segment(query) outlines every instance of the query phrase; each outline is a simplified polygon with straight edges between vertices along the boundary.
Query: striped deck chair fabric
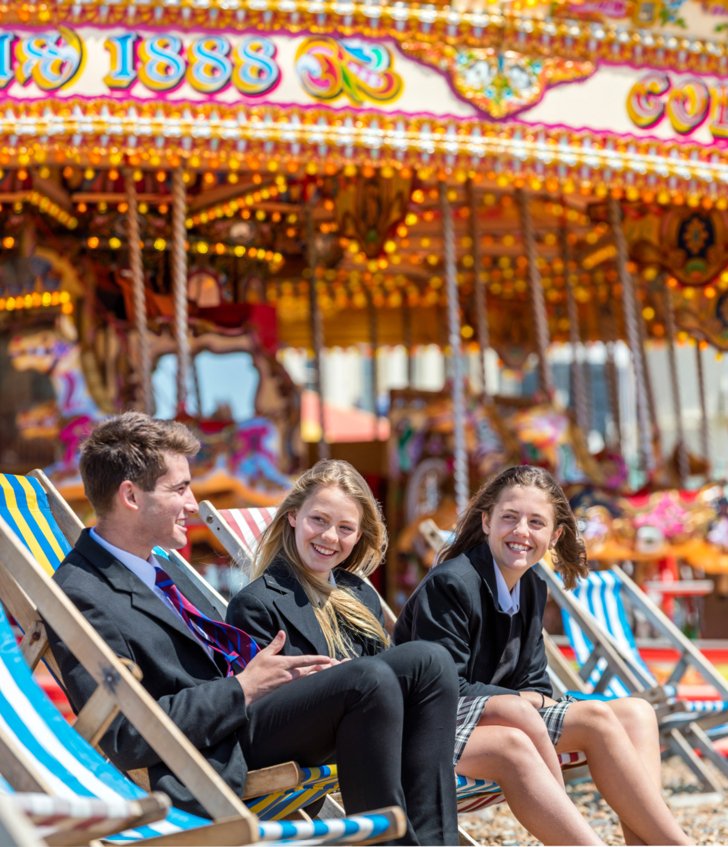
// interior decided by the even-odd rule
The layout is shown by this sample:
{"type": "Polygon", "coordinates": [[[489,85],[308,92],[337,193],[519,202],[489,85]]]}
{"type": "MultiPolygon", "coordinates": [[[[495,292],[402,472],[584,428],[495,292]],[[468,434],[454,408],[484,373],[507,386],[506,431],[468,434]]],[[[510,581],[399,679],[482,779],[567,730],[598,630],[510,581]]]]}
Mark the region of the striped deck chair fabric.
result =
{"type": "Polygon", "coordinates": [[[574,650],[579,668],[579,682],[585,691],[591,688],[606,699],[628,695],[644,696],[655,708],[664,756],[678,755],[693,773],[702,787],[709,792],[723,793],[728,775],[728,762],[713,742],[727,733],[726,714],[728,688],[724,680],[675,627],[619,568],[591,573],[574,592],[567,592],[557,574],[538,564],[539,571],[549,586],[550,593],[561,608],[565,632],[574,650]],[[629,592],[629,604],[640,610],[663,634],[673,638],[673,645],[683,641],[683,652],[665,686],[660,685],[639,654],[623,597],[625,592],[629,592]],[[677,698],[674,687],[689,665],[701,669],[714,683],[720,699],[690,702],[677,698]]]}
{"type": "MultiPolygon", "coordinates": [[[[658,681],[640,654],[623,596],[624,585],[618,574],[611,570],[591,572],[573,591],[573,596],[612,637],[618,645],[623,656],[627,658],[633,670],[644,682],[646,687],[658,687],[658,681]]],[[[562,615],[565,632],[574,651],[578,663],[582,665],[588,660],[593,648],[592,643],[573,617],[563,608],[562,615]]],[[[728,701],[721,699],[704,700],[682,700],[681,704],[685,711],[699,713],[716,713],[728,711],[728,701]]],[[[609,681],[604,690],[606,694],[618,697],[626,696],[632,692],[616,674],[609,681]]],[[[606,660],[601,657],[587,679],[590,685],[596,687],[607,666],[606,660]]],[[[674,698],[677,692],[675,686],[667,686],[664,691],[668,697],[674,698]]]]}
{"type": "MultiPolygon", "coordinates": [[[[71,727],[36,684],[21,654],[6,617],[0,609],[0,738],[6,751],[12,751],[13,758],[28,765],[30,770],[48,789],[51,796],[66,799],[71,803],[81,800],[100,801],[111,809],[129,809],[150,797],[107,761],[71,727]]],[[[393,835],[402,825],[402,816],[390,809],[331,821],[268,821],[257,824],[260,841],[313,841],[317,843],[369,840],[393,835]]],[[[171,807],[163,821],[143,823],[112,837],[108,840],[127,842],[205,827],[211,822],[203,818],[171,807]]],[[[334,774],[326,769],[329,780],[334,774]]]]}
{"type": "MultiPolygon", "coordinates": [[[[138,824],[146,820],[154,821],[163,818],[167,812],[170,804],[164,795],[149,796],[149,809],[145,811],[140,802],[117,797],[104,800],[93,797],[66,796],[60,797],[33,791],[16,791],[4,777],[0,774],[0,794],[10,800],[13,806],[23,814],[34,826],[39,837],[46,839],[53,837],[53,843],[85,843],[101,836],[115,833],[125,829],[131,824],[138,824]]],[[[5,744],[10,743],[4,726],[0,731],[0,736],[5,744]]]]}
{"type": "Polygon", "coordinates": [[[0,843],[8,847],[41,847],[47,843],[31,821],[13,801],[11,797],[0,789],[0,843]]]}
{"type": "MultiPolygon", "coordinates": [[[[0,515],[50,576],[72,547],[60,530],[53,515],[44,489],[39,481],[31,477],[0,474],[0,515]]],[[[338,784],[335,769],[328,766],[310,768],[302,767],[303,781],[295,789],[267,794],[253,799],[246,800],[246,804],[254,814],[265,820],[275,820],[288,816],[297,810],[315,802],[336,788],[338,784]]],[[[165,557],[165,552],[160,549],[154,551],[165,557]]]]}

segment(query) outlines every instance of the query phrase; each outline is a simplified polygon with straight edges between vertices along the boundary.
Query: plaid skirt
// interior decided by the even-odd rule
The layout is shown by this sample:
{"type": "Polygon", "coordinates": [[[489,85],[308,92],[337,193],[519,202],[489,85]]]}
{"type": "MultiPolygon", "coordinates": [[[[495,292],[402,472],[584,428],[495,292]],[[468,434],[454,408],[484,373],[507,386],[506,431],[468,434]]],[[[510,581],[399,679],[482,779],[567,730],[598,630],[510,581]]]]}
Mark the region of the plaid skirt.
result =
{"type": "MultiPolygon", "coordinates": [[[[468,696],[459,698],[456,725],[455,748],[453,761],[456,765],[472,732],[479,722],[488,701],[492,695],[468,696]]],[[[555,747],[562,734],[566,712],[570,704],[576,700],[567,694],[553,705],[540,709],[539,713],[544,721],[550,738],[555,747]]]]}

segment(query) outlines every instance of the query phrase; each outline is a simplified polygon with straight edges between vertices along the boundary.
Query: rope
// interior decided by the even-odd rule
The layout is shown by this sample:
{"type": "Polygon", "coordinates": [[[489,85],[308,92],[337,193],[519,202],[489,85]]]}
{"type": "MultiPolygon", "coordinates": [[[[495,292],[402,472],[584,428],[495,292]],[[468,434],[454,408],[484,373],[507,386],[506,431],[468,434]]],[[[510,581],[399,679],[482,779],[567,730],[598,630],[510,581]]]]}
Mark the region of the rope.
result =
{"type": "Polygon", "coordinates": [[[138,337],[139,371],[139,381],[142,410],[148,414],[153,412],[153,403],[151,377],[151,352],[147,321],[146,298],[140,241],[140,232],[138,214],[138,203],[135,183],[132,169],[125,169],[124,174],[127,205],[127,233],[130,269],[131,273],[134,309],[134,321],[138,337]]]}
{"type": "Polygon", "coordinates": [[[560,235],[566,293],[567,297],[567,312],[569,323],[570,344],[572,353],[570,366],[577,425],[584,434],[588,433],[591,427],[591,413],[584,373],[583,348],[580,331],[578,308],[574,292],[571,275],[569,270],[570,254],[567,229],[565,223],[561,226],[560,235]]]}
{"type": "Polygon", "coordinates": [[[309,284],[309,308],[310,330],[313,353],[313,379],[314,389],[319,399],[319,415],[320,435],[317,447],[318,459],[329,458],[330,453],[329,446],[326,440],[326,415],[324,399],[324,384],[322,364],[322,353],[324,346],[323,324],[317,296],[318,261],[315,237],[313,214],[313,203],[308,207],[306,222],[310,279],[309,284]]]}
{"type": "Polygon", "coordinates": [[[468,180],[468,194],[470,214],[470,232],[472,247],[475,310],[476,316],[477,334],[480,351],[478,359],[483,398],[487,398],[490,394],[487,381],[487,356],[490,345],[489,327],[487,312],[487,296],[485,282],[482,272],[482,258],[480,248],[475,190],[472,180],[468,180]]]}
{"type": "Polygon", "coordinates": [[[684,486],[689,475],[689,461],[685,442],[680,392],[675,345],[675,325],[672,293],[668,285],[664,285],[665,320],[668,345],[668,358],[677,442],[678,473],[681,486],[684,486]]]}
{"type": "Polygon", "coordinates": [[[454,483],[456,508],[460,515],[466,509],[469,498],[468,459],[467,453],[465,425],[466,412],[465,407],[464,370],[461,343],[461,331],[457,282],[457,271],[454,224],[452,210],[447,196],[448,190],[445,182],[440,182],[439,189],[442,216],[448,315],[449,343],[451,349],[453,390],[454,443],[454,483]]]}
{"type": "Polygon", "coordinates": [[[704,367],[701,347],[699,339],[695,339],[696,361],[699,394],[701,413],[700,430],[702,455],[708,462],[710,454],[710,443],[706,397],[704,367]]]}
{"type": "Polygon", "coordinates": [[[538,258],[534,227],[527,195],[520,188],[515,191],[521,226],[528,264],[529,278],[529,284],[538,351],[538,364],[541,387],[549,399],[553,398],[554,391],[553,378],[547,355],[550,342],[544,293],[540,271],[538,267],[538,258]]]}
{"type": "Polygon", "coordinates": [[[187,263],[185,218],[186,214],[186,193],[182,170],[178,168],[172,172],[172,239],[171,262],[172,280],[175,315],[174,324],[178,358],[177,379],[177,410],[185,410],[188,376],[191,364],[191,358],[188,334],[187,263]]]}
{"type": "Polygon", "coordinates": [[[651,443],[649,423],[646,404],[646,394],[647,390],[644,363],[640,354],[640,333],[635,305],[634,282],[627,268],[628,256],[627,245],[621,221],[621,209],[617,200],[610,195],[608,207],[610,224],[617,252],[617,266],[622,289],[623,306],[628,344],[631,353],[637,386],[637,419],[639,452],[642,468],[649,474],[654,466],[651,443]]]}

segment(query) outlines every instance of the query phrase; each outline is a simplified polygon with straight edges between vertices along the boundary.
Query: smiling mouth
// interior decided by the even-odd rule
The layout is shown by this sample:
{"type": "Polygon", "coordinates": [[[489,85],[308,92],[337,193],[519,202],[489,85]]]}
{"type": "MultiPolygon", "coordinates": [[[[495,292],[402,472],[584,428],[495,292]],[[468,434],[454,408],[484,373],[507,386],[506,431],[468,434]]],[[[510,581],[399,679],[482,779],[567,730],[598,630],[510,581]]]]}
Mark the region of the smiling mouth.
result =
{"type": "Polygon", "coordinates": [[[520,544],[512,543],[508,543],[507,545],[510,550],[516,553],[525,553],[529,552],[531,548],[529,546],[520,544]]]}
{"type": "Polygon", "coordinates": [[[316,553],[321,556],[326,557],[331,557],[336,554],[336,550],[331,550],[327,548],[321,548],[314,544],[311,544],[311,546],[316,553]]]}

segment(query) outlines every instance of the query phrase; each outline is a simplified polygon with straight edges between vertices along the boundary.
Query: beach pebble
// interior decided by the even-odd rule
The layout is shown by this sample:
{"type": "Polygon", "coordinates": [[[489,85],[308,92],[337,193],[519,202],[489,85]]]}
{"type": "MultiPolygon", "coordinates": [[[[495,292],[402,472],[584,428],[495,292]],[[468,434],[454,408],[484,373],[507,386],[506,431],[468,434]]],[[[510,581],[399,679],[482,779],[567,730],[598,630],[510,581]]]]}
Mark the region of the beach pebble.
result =
{"type": "MultiPolygon", "coordinates": [[[[679,823],[689,837],[698,845],[728,844],[728,806],[725,799],[720,799],[715,795],[704,795],[696,785],[693,777],[682,762],[674,758],[662,763],[664,795],[679,823]]],[[[483,845],[535,845],[540,843],[518,824],[507,805],[503,803],[495,807],[466,815],[459,815],[459,823],[469,835],[483,845]]],[[[599,836],[609,845],[624,845],[624,840],[616,816],[597,791],[593,783],[589,780],[567,785],[567,790],[577,806],[599,836]]]]}

